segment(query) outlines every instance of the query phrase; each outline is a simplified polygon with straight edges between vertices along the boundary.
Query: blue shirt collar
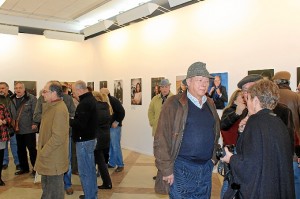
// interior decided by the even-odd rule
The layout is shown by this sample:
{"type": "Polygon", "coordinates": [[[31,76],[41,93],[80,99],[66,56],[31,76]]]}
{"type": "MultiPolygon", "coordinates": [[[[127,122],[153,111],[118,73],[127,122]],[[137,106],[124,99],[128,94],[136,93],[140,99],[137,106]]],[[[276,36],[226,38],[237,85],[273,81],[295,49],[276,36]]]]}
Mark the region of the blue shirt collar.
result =
{"type": "Polygon", "coordinates": [[[205,94],[202,98],[202,104],[199,103],[198,99],[194,97],[191,93],[190,94],[187,88],[187,95],[188,99],[190,99],[193,104],[199,108],[202,109],[203,105],[207,100],[207,98],[205,94]]]}

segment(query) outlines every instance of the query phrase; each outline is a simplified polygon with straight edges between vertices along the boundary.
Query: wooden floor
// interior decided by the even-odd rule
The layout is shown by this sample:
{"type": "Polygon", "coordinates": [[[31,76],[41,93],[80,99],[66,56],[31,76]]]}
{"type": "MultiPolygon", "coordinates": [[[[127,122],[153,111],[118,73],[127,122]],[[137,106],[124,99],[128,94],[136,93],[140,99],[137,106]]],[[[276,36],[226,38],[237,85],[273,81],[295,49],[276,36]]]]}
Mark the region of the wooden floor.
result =
{"type": "MultiPolygon", "coordinates": [[[[144,155],[128,150],[123,150],[123,154],[125,165],[124,171],[119,173],[114,172],[114,169],[109,169],[113,183],[113,189],[109,190],[98,190],[98,199],[145,199],[168,198],[168,196],[155,194],[153,187],[154,187],[154,182],[152,178],[156,173],[153,156],[144,155]]],[[[15,168],[12,158],[10,158],[10,163],[8,169],[2,171],[3,180],[4,180],[7,186],[0,187],[0,199],[36,199],[41,198],[41,183],[34,183],[34,179],[30,174],[26,174],[19,176],[14,176],[15,168]]],[[[79,176],[73,174],[72,179],[74,194],[72,195],[65,195],[65,199],[77,199],[83,192],[80,183],[79,176]]],[[[211,199],[219,199],[222,179],[217,173],[213,174],[212,192],[211,199]]],[[[98,178],[98,185],[102,185],[101,178],[98,178]]]]}

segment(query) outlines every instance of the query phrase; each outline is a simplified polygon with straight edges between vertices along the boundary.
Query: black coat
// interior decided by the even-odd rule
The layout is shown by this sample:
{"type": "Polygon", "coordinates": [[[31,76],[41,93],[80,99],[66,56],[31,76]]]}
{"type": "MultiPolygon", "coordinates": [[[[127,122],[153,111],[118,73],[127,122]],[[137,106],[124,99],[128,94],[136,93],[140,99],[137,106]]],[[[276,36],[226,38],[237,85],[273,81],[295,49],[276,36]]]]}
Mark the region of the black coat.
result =
{"type": "Polygon", "coordinates": [[[98,123],[98,116],[96,108],[96,104],[97,102],[95,98],[90,91],[86,93],[79,96],[80,100],[80,101],[76,109],[75,115],[74,119],[70,119],[70,125],[72,128],[72,137],[75,142],[87,141],[92,140],[96,138],[97,127],[98,123]]]}
{"type": "Polygon", "coordinates": [[[125,110],[121,103],[118,99],[114,97],[109,94],[108,93],[109,100],[113,110],[113,114],[111,120],[111,124],[115,121],[119,122],[118,126],[122,126],[122,122],[125,116],[125,110]]]}
{"type": "MultiPolygon", "coordinates": [[[[232,173],[234,178],[234,182],[240,185],[240,190],[241,194],[244,199],[294,199],[295,197],[292,155],[293,155],[290,145],[291,142],[286,125],[271,111],[266,109],[264,109],[249,117],[246,126],[237,143],[237,154],[232,156],[230,162],[232,173]]],[[[230,187],[225,194],[224,198],[232,198],[230,195],[234,192],[230,187]]]]}
{"type": "Polygon", "coordinates": [[[108,103],[98,101],[96,105],[97,112],[98,116],[98,129],[96,134],[97,140],[97,144],[96,149],[102,149],[109,148],[110,144],[110,122],[111,118],[109,110],[109,106],[108,103]]]}

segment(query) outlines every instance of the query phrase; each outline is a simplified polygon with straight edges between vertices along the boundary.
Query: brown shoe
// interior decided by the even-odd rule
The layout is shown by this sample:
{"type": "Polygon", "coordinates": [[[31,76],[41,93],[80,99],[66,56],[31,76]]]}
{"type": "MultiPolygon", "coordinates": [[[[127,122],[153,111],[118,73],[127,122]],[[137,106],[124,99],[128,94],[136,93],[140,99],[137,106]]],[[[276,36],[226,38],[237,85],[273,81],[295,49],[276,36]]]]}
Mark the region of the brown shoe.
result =
{"type": "Polygon", "coordinates": [[[72,195],[74,192],[72,188],[72,187],[66,189],[66,194],[68,195],[72,195]]]}
{"type": "Polygon", "coordinates": [[[115,170],[115,172],[122,172],[124,169],[124,167],[117,167],[115,170]]]}

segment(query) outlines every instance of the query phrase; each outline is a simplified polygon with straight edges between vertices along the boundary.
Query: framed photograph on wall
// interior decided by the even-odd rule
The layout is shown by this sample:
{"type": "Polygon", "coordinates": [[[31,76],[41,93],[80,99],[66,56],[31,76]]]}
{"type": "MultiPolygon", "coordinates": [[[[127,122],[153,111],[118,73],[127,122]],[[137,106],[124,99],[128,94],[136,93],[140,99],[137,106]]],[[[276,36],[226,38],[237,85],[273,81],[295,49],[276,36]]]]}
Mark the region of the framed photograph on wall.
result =
{"type": "Polygon", "coordinates": [[[116,97],[123,105],[123,80],[114,80],[114,97],[116,97]]]}
{"type": "Polygon", "coordinates": [[[66,86],[68,90],[68,94],[71,95],[72,93],[72,85],[76,82],[72,82],[62,81],[60,82],[62,86],[66,86]]]}
{"type": "Polygon", "coordinates": [[[153,77],[155,78],[151,78],[151,99],[158,94],[160,94],[160,90],[159,85],[162,79],[164,79],[164,77],[153,77]]]}
{"type": "Polygon", "coordinates": [[[300,82],[300,67],[297,67],[297,81],[296,85],[298,85],[300,82]]]}
{"type": "Polygon", "coordinates": [[[186,75],[179,75],[181,76],[176,76],[176,94],[184,92],[187,88],[187,86],[181,82],[186,78],[186,75]]]}
{"type": "Polygon", "coordinates": [[[91,91],[94,91],[94,82],[87,82],[87,87],[91,89],[91,91]]]}
{"type": "Polygon", "coordinates": [[[20,82],[24,83],[26,92],[27,92],[35,96],[37,96],[37,82],[35,81],[14,81],[14,85],[16,82],[20,82]]]}
{"type": "Polygon", "coordinates": [[[228,73],[226,72],[222,73],[211,73],[210,75],[214,77],[214,79],[210,79],[210,82],[208,90],[208,96],[212,98],[215,104],[217,109],[224,109],[226,106],[228,102],[228,73]]]}
{"type": "Polygon", "coordinates": [[[260,70],[252,70],[248,71],[248,75],[253,74],[257,74],[261,75],[266,79],[267,79],[271,80],[274,75],[274,69],[264,69],[260,70]]]}
{"type": "Polygon", "coordinates": [[[99,82],[99,86],[100,90],[102,88],[107,88],[107,81],[101,81],[99,82]]]}
{"type": "Polygon", "coordinates": [[[142,79],[140,78],[134,78],[136,79],[131,79],[131,105],[142,105],[142,79]]]}

